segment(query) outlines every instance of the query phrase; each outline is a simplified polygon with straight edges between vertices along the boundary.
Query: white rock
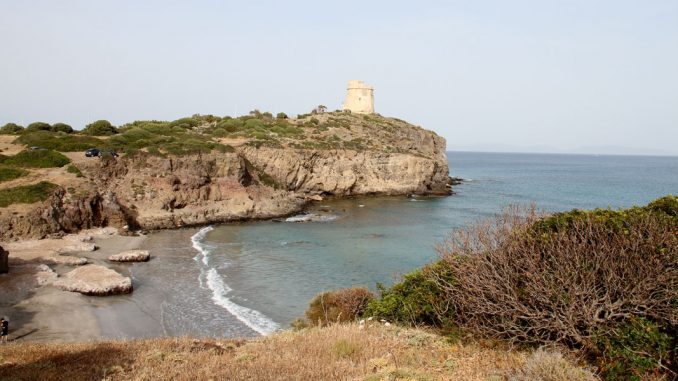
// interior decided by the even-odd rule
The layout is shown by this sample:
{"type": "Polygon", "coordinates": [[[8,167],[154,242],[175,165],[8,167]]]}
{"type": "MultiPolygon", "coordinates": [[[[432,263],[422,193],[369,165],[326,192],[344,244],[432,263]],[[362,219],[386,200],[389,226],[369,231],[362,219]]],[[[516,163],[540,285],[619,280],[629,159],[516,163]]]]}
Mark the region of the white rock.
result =
{"type": "Polygon", "coordinates": [[[96,250],[97,246],[93,243],[79,242],[74,242],[64,246],[57,249],[57,253],[82,252],[91,252],[96,250]]]}
{"type": "Polygon", "coordinates": [[[109,261],[120,262],[140,262],[147,261],[151,258],[148,250],[129,250],[120,253],[109,256],[108,259],[109,261]]]}
{"type": "Polygon", "coordinates": [[[87,264],[88,260],[85,258],[72,256],[60,255],[54,255],[56,256],[51,256],[44,259],[47,262],[53,264],[60,264],[72,266],[78,266],[87,264]]]}
{"type": "Polygon", "coordinates": [[[392,326],[391,325],[389,322],[385,322],[384,325],[388,327],[388,326],[392,326]]]}
{"type": "Polygon", "coordinates": [[[89,264],[75,269],[67,273],[61,278],[54,281],[53,285],[58,288],[67,291],[78,292],[87,295],[96,295],[100,296],[109,295],[130,293],[132,289],[131,279],[103,266],[89,264]]]}

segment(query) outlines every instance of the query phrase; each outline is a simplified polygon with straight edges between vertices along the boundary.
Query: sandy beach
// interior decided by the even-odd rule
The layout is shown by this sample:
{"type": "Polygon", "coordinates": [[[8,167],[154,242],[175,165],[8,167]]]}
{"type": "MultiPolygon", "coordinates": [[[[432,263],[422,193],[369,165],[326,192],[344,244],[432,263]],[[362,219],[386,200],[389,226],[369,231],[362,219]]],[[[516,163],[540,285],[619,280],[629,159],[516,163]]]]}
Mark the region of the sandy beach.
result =
{"type": "Polygon", "coordinates": [[[139,249],[146,236],[120,236],[115,229],[94,229],[56,239],[30,240],[0,243],[2,247],[10,253],[10,273],[0,275],[0,315],[8,318],[10,322],[10,340],[45,342],[78,342],[94,340],[101,336],[101,328],[95,312],[96,307],[107,297],[84,296],[78,293],[59,290],[51,285],[52,281],[77,267],[68,263],[80,258],[85,258],[88,263],[102,265],[115,270],[128,277],[130,263],[114,264],[107,260],[108,256],[126,250],[139,249]],[[97,248],[92,251],[93,245],[97,248]]]}

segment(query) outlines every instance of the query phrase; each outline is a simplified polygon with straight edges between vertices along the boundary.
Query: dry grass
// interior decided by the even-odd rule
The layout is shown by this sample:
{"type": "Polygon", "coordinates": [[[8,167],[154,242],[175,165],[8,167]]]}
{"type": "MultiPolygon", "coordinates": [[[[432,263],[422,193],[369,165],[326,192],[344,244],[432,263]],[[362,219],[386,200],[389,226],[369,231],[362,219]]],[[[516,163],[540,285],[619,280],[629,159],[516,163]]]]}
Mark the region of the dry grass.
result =
{"type": "MultiPolygon", "coordinates": [[[[356,324],[345,324],[294,332],[285,332],[254,340],[197,340],[188,338],[101,342],[77,344],[40,344],[20,343],[0,345],[0,380],[210,380],[471,380],[506,379],[512,375],[527,374],[523,369],[531,353],[488,348],[477,345],[447,344],[442,337],[420,330],[383,326],[377,323],[363,328],[356,324]]],[[[564,374],[578,374],[568,362],[562,359],[555,366],[564,374]]]]}

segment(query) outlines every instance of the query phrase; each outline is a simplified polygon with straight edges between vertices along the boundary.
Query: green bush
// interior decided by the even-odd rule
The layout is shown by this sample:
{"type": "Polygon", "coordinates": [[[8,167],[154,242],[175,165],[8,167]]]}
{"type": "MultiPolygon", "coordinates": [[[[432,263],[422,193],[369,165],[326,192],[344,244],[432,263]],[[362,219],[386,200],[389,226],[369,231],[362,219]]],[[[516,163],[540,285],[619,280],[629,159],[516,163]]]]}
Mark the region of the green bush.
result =
{"type": "Polygon", "coordinates": [[[114,135],[118,133],[117,129],[107,120],[98,120],[94,122],[87,125],[82,131],[83,134],[94,136],[107,136],[114,135]]]}
{"type": "Polygon", "coordinates": [[[0,207],[6,207],[13,204],[21,203],[28,204],[43,201],[50,197],[58,187],[57,185],[44,181],[36,184],[14,187],[0,190],[0,207]]]}
{"type": "Polygon", "coordinates": [[[169,127],[177,127],[187,129],[191,129],[199,125],[200,125],[200,121],[190,117],[186,117],[188,118],[183,118],[173,121],[169,123],[169,127]]]}
{"type": "Polygon", "coordinates": [[[242,120],[238,119],[227,119],[225,118],[217,124],[216,128],[221,128],[228,132],[234,132],[238,131],[242,128],[244,124],[242,120]]]}
{"type": "Polygon", "coordinates": [[[425,325],[448,329],[454,326],[453,319],[454,315],[451,310],[440,309],[441,303],[445,298],[444,291],[440,289],[436,280],[442,278],[451,281],[451,276],[442,262],[436,262],[423,268],[405,275],[401,281],[388,288],[380,284],[376,284],[380,292],[380,297],[371,301],[363,313],[364,318],[372,316],[382,318],[392,322],[416,326],[425,325]]]}
{"type": "Polygon", "coordinates": [[[0,134],[10,135],[11,134],[17,134],[23,131],[24,129],[23,127],[18,125],[14,123],[8,123],[6,124],[0,128],[0,134]]]}
{"type": "Polygon", "coordinates": [[[83,175],[79,168],[76,166],[72,164],[71,164],[66,168],[67,172],[75,174],[78,177],[83,177],[83,175]]]}
{"type": "Polygon", "coordinates": [[[223,128],[214,128],[216,129],[212,130],[212,135],[216,137],[224,137],[228,135],[228,132],[223,128]]]}
{"type": "Polygon", "coordinates": [[[64,123],[57,123],[53,125],[52,124],[50,131],[55,132],[62,132],[68,134],[72,133],[74,132],[73,128],[69,125],[64,123]]]}
{"type": "Polygon", "coordinates": [[[23,169],[11,167],[4,166],[0,166],[0,182],[13,180],[27,175],[29,172],[23,169]]]}
{"type": "Polygon", "coordinates": [[[655,374],[662,371],[662,361],[666,365],[671,365],[671,359],[678,359],[678,341],[675,330],[673,333],[662,331],[658,325],[646,319],[639,317],[633,317],[620,323],[615,329],[615,334],[611,335],[606,331],[595,337],[595,341],[602,354],[599,358],[599,367],[605,380],[627,380],[640,381],[646,374],[655,374]]]}
{"type": "Polygon", "coordinates": [[[38,131],[36,132],[27,132],[18,137],[16,142],[23,144],[28,147],[35,146],[63,152],[72,152],[83,151],[90,148],[105,146],[104,141],[94,137],[75,134],[67,134],[44,131],[38,131]]]}
{"type": "Polygon", "coordinates": [[[33,122],[27,126],[25,130],[26,132],[45,131],[51,131],[51,125],[47,123],[43,122],[33,122]]]}
{"type": "Polygon", "coordinates": [[[288,119],[288,115],[287,114],[283,112],[279,112],[278,114],[277,112],[276,118],[279,119],[288,119]]]}
{"type": "Polygon", "coordinates": [[[10,156],[3,160],[4,164],[18,166],[18,167],[35,168],[50,168],[61,167],[71,162],[67,157],[60,153],[55,151],[44,149],[46,150],[25,150],[13,156],[10,156]]]}

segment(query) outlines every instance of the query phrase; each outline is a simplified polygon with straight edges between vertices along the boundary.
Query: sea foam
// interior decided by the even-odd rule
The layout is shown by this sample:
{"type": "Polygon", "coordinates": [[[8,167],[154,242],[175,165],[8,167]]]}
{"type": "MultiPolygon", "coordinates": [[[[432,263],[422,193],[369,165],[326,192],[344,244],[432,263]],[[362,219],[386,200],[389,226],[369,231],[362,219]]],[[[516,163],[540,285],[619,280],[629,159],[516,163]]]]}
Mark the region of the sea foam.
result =
{"type": "Polygon", "coordinates": [[[197,262],[201,263],[201,273],[199,277],[200,287],[207,288],[212,292],[212,301],[217,305],[225,309],[240,321],[255,331],[264,335],[272,332],[280,328],[278,324],[273,321],[260,312],[237,304],[228,298],[228,294],[233,291],[223,280],[215,268],[209,266],[210,246],[206,245],[203,241],[207,233],[214,229],[210,226],[202,229],[191,237],[192,246],[199,252],[194,259],[197,262]]]}

